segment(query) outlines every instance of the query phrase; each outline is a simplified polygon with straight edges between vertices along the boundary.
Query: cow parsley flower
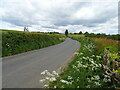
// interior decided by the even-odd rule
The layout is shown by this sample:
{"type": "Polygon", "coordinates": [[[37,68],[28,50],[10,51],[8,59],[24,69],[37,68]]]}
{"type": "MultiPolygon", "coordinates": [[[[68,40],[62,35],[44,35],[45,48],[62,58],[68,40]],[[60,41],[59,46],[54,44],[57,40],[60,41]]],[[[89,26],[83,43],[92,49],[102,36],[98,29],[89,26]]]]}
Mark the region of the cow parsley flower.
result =
{"type": "Polygon", "coordinates": [[[52,74],[58,76],[58,73],[56,71],[52,71],[52,74]]]}
{"type": "Polygon", "coordinates": [[[101,78],[97,75],[95,76],[94,76],[96,80],[99,80],[101,78]]]}
{"type": "Polygon", "coordinates": [[[68,80],[71,80],[73,78],[70,76],[68,76],[68,80]]]}
{"type": "Polygon", "coordinates": [[[60,80],[60,82],[67,84],[72,84],[72,82],[69,82],[65,80],[60,80]]]}
{"type": "Polygon", "coordinates": [[[38,81],[43,82],[46,81],[44,80],[46,79],[42,79],[38,81]]]}
{"type": "Polygon", "coordinates": [[[90,85],[87,85],[86,88],[90,88],[90,85]]]}
{"type": "Polygon", "coordinates": [[[57,78],[54,77],[50,78],[50,81],[56,81],[56,79],[57,78]]]}
{"type": "Polygon", "coordinates": [[[102,85],[98,82],[93,82],[98,86],[102,85]]]}

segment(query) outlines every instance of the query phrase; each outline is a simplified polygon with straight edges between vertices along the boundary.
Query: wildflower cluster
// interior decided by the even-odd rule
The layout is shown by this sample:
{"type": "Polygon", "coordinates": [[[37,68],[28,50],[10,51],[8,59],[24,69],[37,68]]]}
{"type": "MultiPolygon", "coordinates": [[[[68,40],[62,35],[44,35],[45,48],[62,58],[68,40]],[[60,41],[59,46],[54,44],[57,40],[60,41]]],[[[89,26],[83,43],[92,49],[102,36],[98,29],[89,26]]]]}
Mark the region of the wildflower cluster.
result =
{"type": "Polygon", "coordinates": [[[44,75],[44,79],[41,79],[40,82],[44,83],[44,87],[48,88],[49,87],[48,82],[52,82],[57,80],[55,79],[60,76],[59,75],[56,71],[52,71],[52,73],[51,73],[47,70],[43,70],[45,71],[41,72],[41,75],[44,75]]]}
{"type": "Polygon", "coordinates": [[[71,62],[69,66],[64,72],[60,74],[58,78],[54,79],[54,81],[49,83],[49,87],[52,88],[95,88],[110,87],[112,81],[111,78],[110,74],[107,72],[106,72],[103,70],[104,66],[102,63],[102,57],[98,55],[97,56],[95,51],[95,46],[91,41],[84,39],[79,40],[81,39],[77,40],[80,41],[82,44],[81,48],[79,52],[75,52],[76,58],[71,62]]]}

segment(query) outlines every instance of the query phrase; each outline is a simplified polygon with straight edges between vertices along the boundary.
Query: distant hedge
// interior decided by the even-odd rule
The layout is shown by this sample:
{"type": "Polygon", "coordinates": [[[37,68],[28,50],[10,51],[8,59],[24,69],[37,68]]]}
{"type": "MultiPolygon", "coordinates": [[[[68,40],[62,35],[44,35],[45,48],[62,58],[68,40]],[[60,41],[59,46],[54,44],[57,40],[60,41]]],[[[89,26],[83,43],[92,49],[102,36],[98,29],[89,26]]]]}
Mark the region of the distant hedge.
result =
{"type": "Polygon", "coordinates": [[[87,37],[90,37],[103,38],[111,39],[116,40],[120,40],[120,34],[112,35],[100,34],[89,33],[84,35],[87,37]]]}
{"type": "Polygon", "coordinates": [[[63,41],[64,40],[59,39],[59,38],[58,34],[57,36],[53,35],[55,36],[50,35],[40,34],[35,33],[21,32],[3,32],[2,35],[2,57],[7,56],[8,56],[24,52],[32,50],[38,49],[49,46],[57,44],[63,41]]]}

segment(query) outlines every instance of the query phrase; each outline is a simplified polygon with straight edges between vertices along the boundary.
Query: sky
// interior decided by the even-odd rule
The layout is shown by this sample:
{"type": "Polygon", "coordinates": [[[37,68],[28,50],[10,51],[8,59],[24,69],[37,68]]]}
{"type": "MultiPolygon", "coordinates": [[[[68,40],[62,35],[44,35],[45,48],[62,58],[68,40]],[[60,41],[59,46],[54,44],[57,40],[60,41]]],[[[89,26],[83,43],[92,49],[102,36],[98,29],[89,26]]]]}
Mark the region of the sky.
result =
{"type": "Polygon", "coordinates": [[[53,32],[53,31],[57,32],[64,33],[67,28],[69,32],[73,33],[77,33],[81,31],[83,32],[96,33],[116,34],[118,33],[118,1],[120,0],[1,0],[0,9],[0,29],[4,29],[15,30],[23,31],[24,29],[24,27],[28,27],[30,32],[31,31],[49,32],[53,32]]]}

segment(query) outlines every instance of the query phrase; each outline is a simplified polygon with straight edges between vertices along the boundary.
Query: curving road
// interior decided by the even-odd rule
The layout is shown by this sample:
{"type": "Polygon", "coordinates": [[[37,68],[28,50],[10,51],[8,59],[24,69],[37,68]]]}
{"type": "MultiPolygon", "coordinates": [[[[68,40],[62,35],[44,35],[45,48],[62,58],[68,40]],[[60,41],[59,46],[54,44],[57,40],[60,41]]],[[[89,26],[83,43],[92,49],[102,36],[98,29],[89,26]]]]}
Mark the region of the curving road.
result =
{"type": "Polygon", "coordinates": [[[51,71],[56,70],[60,67],[70,60],[71,56],[73,56],[75,51],[80,48],[80,43],[76,41],[69,38],[67,38],[63,43],[52,46],[45,48],[28,52],[16,55],[3,58],[2,67],[3,72],[2,75],[3,75],[2,80],[3,78],[2,84],[3,88],[38,88],[42,87],[42,84],[38,81],[43,77],[40,74],[42,71],[47,70],[51,71]]]}

